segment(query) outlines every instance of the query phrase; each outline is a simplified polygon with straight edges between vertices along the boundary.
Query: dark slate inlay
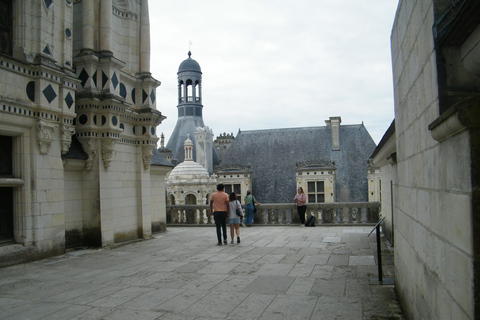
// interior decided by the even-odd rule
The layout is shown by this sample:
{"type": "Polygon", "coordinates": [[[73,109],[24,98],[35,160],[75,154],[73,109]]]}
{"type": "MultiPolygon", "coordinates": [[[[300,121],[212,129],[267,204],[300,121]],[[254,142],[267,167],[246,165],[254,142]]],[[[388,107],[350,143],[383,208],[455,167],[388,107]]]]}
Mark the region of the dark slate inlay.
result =
{"type": "Polygon", "coordinates": [[[151,127],[151,135],[155,135],[155,128],[153,127],[151,127]]]}
{"type": "Polygon", "coordinates": [[[108,78],[106,74],[102,71],[102,88],[104,88],[108,80],[108,78]]]}
{"type": "Polygon", "coordinates": [[[152,90],[150,95],[151,101],[152,105],[155,101],[155,93],[153,89],[152,90]]]}
{"type": "Polygon", "coordinates": [[[26,89],[26,93],[28,98],[33,102],[35,102],[35,82],[33,81],[31,81],[27,84],[26,89]]]}
{"type": "Polygon", "coordinates": [[[66,37],[70,39],[72,35],[72,33],[71,29],[67,28],[66,27],[65,32],[66,37]]]}
{"type": "Polygon", "coordinates": [[[111,120],[112,121],[112,125],[116,126],[118,122],[118,121],[116,116],[113,116],[111,120]]]}
{"type": "Polygon", "coordinates": [[[85,69],[83,67],[82,70],[79,75],[78,77],[81,82],[82,87],[84,87],[89,77],[89,76],[85,69]]]}
{"type": "Polygon", "coordinates": [[[145,102],[148,97],[148,94],[144,91],[146,90],[141,90],[143,91],[142,96],[142,103],[146,103],[145,102]]]}
{"type": "Polygon", "coordinates": [[[95,85],[96,88],[97,86],[97,72],[96,70],[92,77],[92,79],[95,85]]]}
{"type": "Polygon", "coordinates": [[[147,131],[146,127],[144,125],[142,128],[142,134],[144,135],[147,131]]]}
{"type": "Polygon", "coordinates": [[[85,114],[81,114],[83,115],[80,115],[79,119],[79,123],[83,125],[85,125],[87,123],[88,119],[88,118],[85,114]]]}
{"type": "Polygon", "coordinates": [[[53,2],[53,0],[44,0],[45,6],[46,4],[46,6],[48,10],[50,6],[53,2]]]}
{"type": "Polygon", "coordinates": [[[102,126],[105,125],[106,121],[106,117],[102,115],[102,126]]]}
{"type": "Polygon", "coordinates": [[[57,96],[57,95],[51,85],[49,85],[42,91],[45,97],[50,104],[57,96]]]}
{"type": "Polygon", "coordinates": [[[124,130],[125,128],[123,123],[120,123],[120,127],[119,125],[120,129],[124,130]]]}
{"type": "Polygon", "coordinates": [[[133,88],[131,94],[132,100],[135,105],[135,88],[133,88]]]}
{"type": "Polygon", "coordinates": [[[69,91],[64,99],[66,103],[69,109],[70,109],[74,102],[74,100],[71,94],[70,93],[69,91]]]}
{"type": "Polygon", "coordinates": [[[122,83],[120,83],[120,96],[125,99],[126,99],[127,93],[125,85],[122,83]]]}
{"type": "Polygon", "coordinates": [[[51,55],[51,52],[48,46],[49,45],[46,45],[43,50],[43,53],[50,55],[51,55]]]}
{"type": "Polygon", "coordinates": [[[114,73],[111,80],[114,88],[116,91],[116,88],[119,82],[115,72],[114,73]]]}
{"type": "Polygon", "coordinates": [[[93,117],[93,121],[96,126],[97,123],[97,117],[95,114],[93,117]]]}

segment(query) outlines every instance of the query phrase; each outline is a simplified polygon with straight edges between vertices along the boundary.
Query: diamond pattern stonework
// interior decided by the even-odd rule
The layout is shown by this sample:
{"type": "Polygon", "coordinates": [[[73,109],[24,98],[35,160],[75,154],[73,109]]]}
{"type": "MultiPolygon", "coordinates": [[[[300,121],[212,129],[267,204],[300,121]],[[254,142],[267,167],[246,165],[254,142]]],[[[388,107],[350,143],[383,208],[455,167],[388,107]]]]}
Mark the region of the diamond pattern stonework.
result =
{"type": "Polygon", "coordinates": [[[42,91],[45,97],[50,104],[57,96],[57,95],[51,85],[49,85],[42,91]]]}

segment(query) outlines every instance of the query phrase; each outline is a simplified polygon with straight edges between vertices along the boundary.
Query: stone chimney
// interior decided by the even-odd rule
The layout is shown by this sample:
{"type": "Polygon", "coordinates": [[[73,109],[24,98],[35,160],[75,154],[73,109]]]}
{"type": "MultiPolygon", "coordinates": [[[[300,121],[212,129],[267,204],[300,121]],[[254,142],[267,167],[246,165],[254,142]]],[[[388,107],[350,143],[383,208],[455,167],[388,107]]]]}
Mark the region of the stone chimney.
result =
{"type": "Polygon", "coordinates": [[[194,134],[195,138],[196,148],[196,162],[202,165],[210,174],[213,173],[213,137],[214,135],[212,130],[208,127],[197,127],[194,134]]]}
{"type": "Polygon", "coordinates": [[[329,120],[325,120],[326,125],[331,127],[332,145],[332,151],[339,151],[340,149],[340,140],[339,131],[341,120],[341,116],[336,116],[338,117],[330,117],[329,120]]]}

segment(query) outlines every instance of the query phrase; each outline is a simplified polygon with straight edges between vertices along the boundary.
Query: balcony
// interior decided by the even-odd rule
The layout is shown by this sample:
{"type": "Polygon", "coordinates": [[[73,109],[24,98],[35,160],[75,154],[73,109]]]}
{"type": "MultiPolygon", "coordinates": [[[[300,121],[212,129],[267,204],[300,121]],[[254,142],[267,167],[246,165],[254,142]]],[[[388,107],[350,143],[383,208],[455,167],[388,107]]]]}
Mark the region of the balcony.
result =
{"type": "MultiPolygon", "coordinates": [[[[350,203],[329,203],[307,204],[307,216],[312,215],[316,218],[315,225],[374,225],[379,221],[381,206],[380,202],[354,202],[350,203]]],[[[257,210],[254,214],[254,224],[261,225],[297,225],[300,223],[295,204],[286,203],[280,204],[264,204],[256,206],[257,210]]],[[[167,205],[167,225],[214,225],[213,217],[209,213],[209,205],[167,205]]],[[[243,210],[245,205],[242,205],[243,210]]]]}

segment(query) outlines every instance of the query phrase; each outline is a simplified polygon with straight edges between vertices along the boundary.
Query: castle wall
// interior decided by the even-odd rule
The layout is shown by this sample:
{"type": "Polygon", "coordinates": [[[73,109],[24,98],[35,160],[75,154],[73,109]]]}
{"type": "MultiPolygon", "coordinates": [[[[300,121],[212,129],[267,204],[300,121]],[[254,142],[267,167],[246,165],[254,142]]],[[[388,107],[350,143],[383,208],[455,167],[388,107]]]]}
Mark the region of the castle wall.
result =
{"type": "MultiPolygon", "coordinates": [[[[155,89],[160,84],[149,74],[149,29],[147,1],[84,0],[80,1],[12,1],[11,11],[4,13],[12,18],[11,39],[0,57],[0,133],[3,141],[11,141],[12,170],[4,170],[5,174],[0,176],[0,187],[11,188],[13,195],[13,209],[8,212],[14,224],[5,229],[11,232],[16,251],[15,256],[8,256],[8,250],[0,251],[0,267],[62,253],[68,248],[80,246],[104,246],[140,238],[149,238],[153,231],[162,231],[166,220],[164,192],[166,172],[171,169],[158,165],[151,171],[152,150],[157,146],[156,128],[165,117],[156,109],[155,89]]],[[[9,237],[8,233],[1,233],[0,237],[9,237]]]]}
{"type": "MultiPolygon", "coordinates": [[[[433,139],[428,126],[440,116],[437,58],[432,33],[434,22],[434,1],[400,1],[397,12],[391,38],[395,96],[395,112],[397,163],[397,172],[394,201],[395,265],[395,282],[404,310],[410,319],[474,319],[472,224],[470,141],[468,131],[461,131],[440,142],[433,139]]],[[[388,210],[387,197],[382,194],[382,210],[388,210]]],[[[382,172],[382,183],[389,183],[383,177],[389,172],[382,172]]]]}

